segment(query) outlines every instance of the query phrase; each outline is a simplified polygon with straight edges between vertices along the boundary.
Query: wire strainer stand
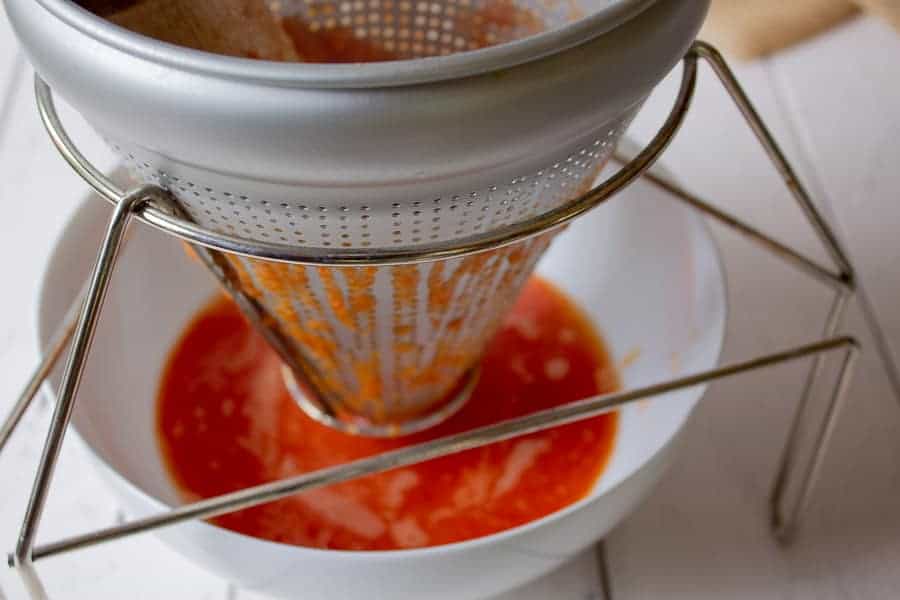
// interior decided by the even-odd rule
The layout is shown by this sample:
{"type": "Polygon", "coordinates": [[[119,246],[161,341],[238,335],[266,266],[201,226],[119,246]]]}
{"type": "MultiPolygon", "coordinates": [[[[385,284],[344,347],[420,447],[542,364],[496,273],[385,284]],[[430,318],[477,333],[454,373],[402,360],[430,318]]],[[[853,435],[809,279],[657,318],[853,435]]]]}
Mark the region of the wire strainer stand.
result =
{"type": "MultiPolygon", "coordinates": [[[[28,581],[40,589],[33,570],[33,561],[194,519],[205,519],[284,498],[298,492],[400,467],[602,414],[641,399],[802,358],[813,358],[787,437],[770,496],[770,527],[778,542],[789,543],[811,495],[859,351],[855,338],[836,335],[848,301],[856,290],[853,268],[836,237],[820,214],[769,131],[720,54],[711,46],[698,40],[684,57],[680,89],[669,116],[649,144],[632,160],[617,159],[623,164],[619,171],[583,195],[558,209],[473,239],[464,244],[417,249],[311,249],[264,243],[213,232],[193,224],[161,188],[149,185],[123,191],[101,173],[75,148],[57,115],[49,86],[36,78],[36,94],[41,117],[53,141],[70,166],[115,207],[90,280],[65,317],[40,364],[0,430],[1,451],[50,371],[71,343],[51,423],[15,551],[9,555],[9,566],[19,567],[28,581]],[[378,265],[413,263],[465,255],[503,246],[560,226],[599,204],[640,177],[728,227],[826,285],[834,294],[821,339],[806,344],[648,386],[599,396],[337,466],[187,504],[162,513],[36,546],[34,541],[63,439],[74,407],[79,382],[119,250],[132,216],[191,244],[203,262],[227,286],[223,252],[310,265],[378,265]],[[647,172],[673,138],[689,110],[696,82],[697,62],[702,59],[709,64],[743,116],[836,265],[836,270],[822,265],[668,181],[647,172]],[[810,456],[800,464],[800,444],[813,391],[824,370],[825,353],[842,351],[836,383],[826,402],[824,417],[813,433],[810,456]]],[[[255,302],[234,288],[232,295],[252,318],[255,302]]],[[[280,341],[259,320],[256,324],[277,351],[280,341]]],[[[887,366],[896,372],[885,346],[877,345],[887,366]]],[[[606,572],[602,542],[597,551],[601,575],[606,572]]]]}

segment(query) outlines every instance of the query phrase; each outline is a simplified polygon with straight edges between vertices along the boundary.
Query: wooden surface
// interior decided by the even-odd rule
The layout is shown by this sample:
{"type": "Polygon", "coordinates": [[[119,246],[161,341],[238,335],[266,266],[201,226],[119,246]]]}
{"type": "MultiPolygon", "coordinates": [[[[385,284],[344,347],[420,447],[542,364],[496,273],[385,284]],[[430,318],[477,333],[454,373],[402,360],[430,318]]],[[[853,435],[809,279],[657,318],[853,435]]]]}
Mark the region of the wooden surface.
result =
{"type": "MultiPolygon", "coordinates": [[[[900,592],[900,412],[855,303],[845,329],[858,335],[867,347],[797,543],[787,550],[776,546],[767,532],[766,498],[773,470],[803,378],[803,365],[786,366],[713,385],[692,422],[683,454],[650,499],[616,529],[607,541],[616,600],[755,598],[810,600],[893,598],[900,592]]],[[[770,59],[736,67],[741,80],[845,240],[890,342],[900,347],[900,201],[900,39],[884,24],[864,17],[770,59]]],[[[37,360],[33,315],[38,281],[52,244],[85,188],[56,154],[39,123],[32,96],[31,75],[4,20],[0,19],[0,252],[7,257],[0,317],[0,409],[5,413],[37,360]]],[[[664,160],[690,187],[812,255],[826,257],[722,91],[704,69],[692,114],[664,160]]],[[[714,228],[726,258],[730,287],[731,314],[724,360],[735,360],[818,337],[828,304],[828,291],[730,233],[714,228]]],[[[191,565],[147,535],[37,565],[51,598],[151,598],[224,600],[257,598],[191,565]]],[[[119,514],[113,501],[72,444],[66,444],[38,539],[44,540],[114,522],[119,514]]],[[[28,416],[0,460],[0,551],[12,550],[49,416],[49,408],[43,401],[28,416]]],[[[601,597],[592,555],[586,554],[542,580],[503,599],[580,600],[601,597]]],[[[671,80],[653,97],[633,129],[636,137],[646,139],[673,98],[671,80]]],[[[106,167],[113,164],[111,156],[70,110],[62,115],[87,154],[106,167]]],[[[14,571],[0,568],[0,597],[22,598],[26,596],[14,571]]]]}

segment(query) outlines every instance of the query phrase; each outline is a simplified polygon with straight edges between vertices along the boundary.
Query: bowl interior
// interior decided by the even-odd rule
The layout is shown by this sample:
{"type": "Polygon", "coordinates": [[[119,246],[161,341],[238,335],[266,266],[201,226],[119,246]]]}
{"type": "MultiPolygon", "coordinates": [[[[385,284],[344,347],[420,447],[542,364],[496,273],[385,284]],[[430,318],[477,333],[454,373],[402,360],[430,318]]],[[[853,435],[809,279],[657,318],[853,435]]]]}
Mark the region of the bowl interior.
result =
{"type": "MultiPolygon", "coordinates": [[[[716,248],[699,218],[641,181],[570,226],[555,242],[537,270],[568,292],[586,310],[603,334],[626,387],[633,388],[715,366],[721,348],[726,315],[724,281],[716,248]]],[[[76,430],[96,455],[116,473],[156,501],[172,506],[181,503],[161,461],[155,430],[157,385],[169,351],[189,320],[217,288],[202,266],[186,257],[181,243],[143,225],[134,224],[115,273],[85,374],[73,420],[76,430]]],[[[698,387],[635,403],[622,410],[620,428],[610,463],[588,500],[599,497],[639,469],[676,435],[703,392],[698,387]]],[[[109,207],[94,196],[85,201],[58,242],[44,279],[38,314],[39,339],[43,348],[89,271],[109,214],[109,207]]],[[[59,368],[50,379],[54,390],[59,383],[59,368]]]]}

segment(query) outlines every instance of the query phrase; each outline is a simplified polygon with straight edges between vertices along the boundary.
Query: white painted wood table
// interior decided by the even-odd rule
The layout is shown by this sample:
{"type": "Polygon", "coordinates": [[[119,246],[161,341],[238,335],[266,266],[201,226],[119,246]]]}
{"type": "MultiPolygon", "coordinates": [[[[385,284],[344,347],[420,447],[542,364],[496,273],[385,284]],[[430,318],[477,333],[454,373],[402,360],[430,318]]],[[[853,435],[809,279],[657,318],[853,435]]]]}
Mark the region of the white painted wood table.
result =
{"type": "MultiPolygon", "coordinates": [[[[900,597],[900,411],[855,304],[845,326],[867,346],[798,539],[788,550],[778,547],[768,534],[766,504],[772,474],[805,373],[799,364],[747,375],[712,386],[691,424],[684,453],[651,498],[610,535],[607,545],[615,599],[680,598],[886,599],[900,597]]],[[[900,37],[878,21],[861,18],[768,60],[737,66],[738,75],[846,243],[890,343],[900,344],[900,37]]],[[[37,360],[33,313],[38,281],[53,241],[85,190],[84,184],[64,165],[39,124],[32,95],[31,72],[3,18],[0,24],[0,252],[5,258],[0,310],[0,410],[5,414],[37,360]]],[[[813,256],[826,257],[748,131],[710,75],[703,73],[692,115],[663,160],[688,186],[813,256]]],[[[825,290],[733,234],[714,227],[726,257],[732,306],[724,361],[736,360],[818,337],[830,301],[825,290]]],[[[194,567],[149,536],[141,536],[37,564],[51,598],[250,599],[256,597],[194,567]]],[[[38,539],[54,538],[114,522],[118,509],[74,446],[65,447],[38,539]]],[[[0,460],[0,551],[12,550],[49,418],[47,403],[36,404],[0,460]]],[[[594,560],[589,553],[506,599],[584,600],[601,597],[594,560]]],[[[671,101],[674,81],[667,82],[651,100],[633,130],[639,139],[646,139],[671,101]]],[[[114,163],[97,139],[69,110],[63,113],[77,141],[105,167],[114,163]]],[[[0,598],[26,597],[14,571],[0,568],[0,598]]]]}

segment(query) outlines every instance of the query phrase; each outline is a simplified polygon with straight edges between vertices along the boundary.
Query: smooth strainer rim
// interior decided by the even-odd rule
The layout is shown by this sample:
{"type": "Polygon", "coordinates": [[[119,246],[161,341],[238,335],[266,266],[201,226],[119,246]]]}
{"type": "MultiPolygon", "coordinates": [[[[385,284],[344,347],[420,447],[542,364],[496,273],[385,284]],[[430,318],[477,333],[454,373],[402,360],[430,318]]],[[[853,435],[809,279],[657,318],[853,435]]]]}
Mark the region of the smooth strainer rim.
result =
{"type": "Polygon", "coordinates": [[[593,39],[624,23],[654,4],[658,0],[603,0],[607,5],[573,23],[522,39],[482,49],[443,56],[375,63],[333,64],[311,63],[286,63],[225,56],[187,48],[159,41],[124,29],[68,0],[30,0],[36,2],[59,20],[99,42],[136,57],[181,70],[238,80],[259,82],[289,87],[330,88],[371,88],[416,84],[465,77],[510,67],[557,53],[593,39]]]}

